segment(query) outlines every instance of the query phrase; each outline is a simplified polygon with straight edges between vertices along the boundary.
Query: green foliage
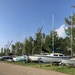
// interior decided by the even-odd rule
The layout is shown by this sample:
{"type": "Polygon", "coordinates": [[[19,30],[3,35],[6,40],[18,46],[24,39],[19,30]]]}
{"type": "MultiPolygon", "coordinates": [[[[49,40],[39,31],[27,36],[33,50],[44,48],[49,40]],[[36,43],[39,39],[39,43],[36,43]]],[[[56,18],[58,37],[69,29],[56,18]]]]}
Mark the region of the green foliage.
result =
{"type": "MultiPolygon", "coordinates": [[[[65,32],[67,35],[67,37],[63,38],[59,38],[57,32],[53,31],[55,32],[51,31],[49,35],[44,35],[46,34],[40,31],[43,29],[39,29],[35,35],[36,38],[34,38],[30,36],[29,38],[25,38],[23,42],[16,42],[16,43],[12,45],[12,52],[11,50],[12,54],[16,55],[15,54],[17,55],[28,54],[30,55],[35,54],[39,54],[43,52],[46,52],[51,53],[52,51],[52,38],[53,40],[52,35],[53,32],[54,36],[53,34],[54,38],[54,46],[56,49],[55,53],[56,52],[61,52],[61,50],[63,54],[70,55],[70,49],[69,51],[70,45],[70,41],[71,33],[71,29],[69,26],[66,30],[65,28],[65,32]]],[[[75,37],[74,39],[75,36],[75,32],[74,34],[75,30],[75,27],[71,28],[73,29],[73,49],[75,49],[75,37]]],[[[6,48],[3,49],[2,47],[1,51],[5,54],[9,54],[10,52],[10,50],[6,48]]]]}
{"type": "Polygon", "coordinates": [[[52,40],[50,36],[48,34],[45,39],[45,48],[48,52],[52,52],[51,47],[52,49],[52,40]]]}
{"type": "Polygon", "coordinates": [[[16,55],[15,54],[15,45],[12,45],[12,54],[16,55]]]}
{"type": "Polygon", "coordinates": [[[66,29],[65,28],[65,32],[67,35],[68,39],[65,40],[68,42],[70,43],[67,43],[67,49],[70,50],[71,46],[72,43],[72,49],[74,53],[75,51],[75,25],[74,27],[75,23],[75,13],[73,13],[71,17],[70,15],[68,20],[68,18],[65,18],[65,22],[70,26],[66,29]]]}
{"type": "Polygon", "coordinates": [[[22,55],[23,45],[24,44],[20,42],[16,42],[15,45],[16,46],[12,46],[15,48],[15,54],[20,55],[22,55]]]}
{"type": "Polygon", "coordinates": [[[31,55],[32,54],[33,46],[33,38],[31,37],[28,38],[30,39],[25,39],[25,52],[26,54],[30,54],[31,55]]]}
{"type": "Polygon", "coordinates": [[[68,20],[68,18],[65,18],[65,21],[68,25],[72,26],[70,25],[75,25],[75,13],[73,13],[71,17],[70,15],[68,20]]]}

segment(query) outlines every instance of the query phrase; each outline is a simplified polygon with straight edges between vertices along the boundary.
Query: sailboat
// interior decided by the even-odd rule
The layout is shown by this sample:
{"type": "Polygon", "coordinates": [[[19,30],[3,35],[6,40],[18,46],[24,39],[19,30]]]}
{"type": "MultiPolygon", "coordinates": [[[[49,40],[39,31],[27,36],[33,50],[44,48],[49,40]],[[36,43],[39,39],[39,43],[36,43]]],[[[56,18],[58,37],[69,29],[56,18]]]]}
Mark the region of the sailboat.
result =
{"type": "MultiPolygon", "coordinates": [[[[72,18],[71,20],[71,54],[72,58],[68,60],[69,59],[63,60],[61,62],[62,64],[71,65],[75,65],[75,58],[73,58],[73,54],[72,45],[73,38],[72,40],[72,29],[73,27],[72,22],[72,18]]],[[[72,15],[71,14],[71,16],[72,16],[72,15]]]]}
{"type": "Polygon", "coordinates": [[[61,62],[62,59],[70,59],[72,57],[68,56],[63,55],[65,54],[59,53],[54,53],[55,48],[54,45],[54,15],[52,15],[52,53],[50,54],[48,54],[44,56],[40,57],[39,61],[46,63],[55,62],[61,62]]]}

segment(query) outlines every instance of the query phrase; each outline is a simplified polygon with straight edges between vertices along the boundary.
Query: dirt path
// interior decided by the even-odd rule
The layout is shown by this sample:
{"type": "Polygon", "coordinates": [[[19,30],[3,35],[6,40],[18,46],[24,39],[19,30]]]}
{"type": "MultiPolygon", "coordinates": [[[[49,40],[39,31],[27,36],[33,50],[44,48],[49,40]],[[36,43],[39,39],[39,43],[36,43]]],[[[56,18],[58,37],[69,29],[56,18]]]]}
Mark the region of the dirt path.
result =
{"type": "Polygon", "coordinates": [[[46,70],[35,68],[28,67],[16,65],[11,64],[7,63],[0,62],[0,75],[69,75],[67,74],[61,73],[49,70],[48,71],[46,70]]]}

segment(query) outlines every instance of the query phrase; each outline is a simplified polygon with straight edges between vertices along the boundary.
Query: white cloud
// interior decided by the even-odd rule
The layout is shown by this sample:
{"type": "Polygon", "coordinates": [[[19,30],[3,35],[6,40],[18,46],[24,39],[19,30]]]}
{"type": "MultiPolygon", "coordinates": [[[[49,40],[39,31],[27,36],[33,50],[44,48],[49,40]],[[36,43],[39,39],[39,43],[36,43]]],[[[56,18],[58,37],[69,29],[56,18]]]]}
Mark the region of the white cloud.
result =
{"type": "Polygon", "coordinates": [[[67,35],[66,34],[64,29],[66,28],[65,24],[61,25],[58,29],[54,30],[57,32],[58,36],[63,38],[67,35]]]}

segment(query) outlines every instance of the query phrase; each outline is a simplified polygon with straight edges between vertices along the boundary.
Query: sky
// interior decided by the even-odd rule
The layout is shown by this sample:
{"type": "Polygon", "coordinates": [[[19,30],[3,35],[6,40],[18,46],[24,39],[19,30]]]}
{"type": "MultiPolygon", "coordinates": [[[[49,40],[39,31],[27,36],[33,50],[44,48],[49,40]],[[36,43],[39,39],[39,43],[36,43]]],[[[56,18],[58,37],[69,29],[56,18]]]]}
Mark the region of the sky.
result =
{"type": "Polygon", "coordinates": [[[71,14],[71,13],[75,12],[75,9],[70,6],[75,5],[75,0],[0,0],[0,48],[4,47],[8,42],[9,41],[11,42],[12,39],[14,44],[17,41],[23,42],[25,37],[29,38],[27,37],[32,36],[34,39],[35,35],[36,31],[37,33],[38,28],[42,26],[44,20],[43,31],[47,36],[49,34],[52,29],[52,15],[54,15],[54,31],[55,29],[58,33],[60,37],[64,37],[65,36],[64,32],[64,28],[67,26],[64,19],[66,17],[68,18],[71,14]]]}

